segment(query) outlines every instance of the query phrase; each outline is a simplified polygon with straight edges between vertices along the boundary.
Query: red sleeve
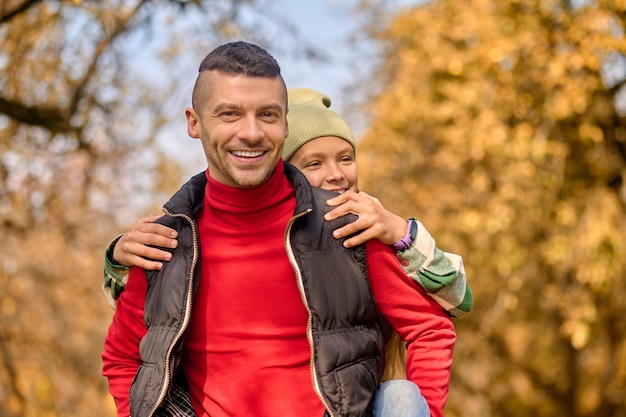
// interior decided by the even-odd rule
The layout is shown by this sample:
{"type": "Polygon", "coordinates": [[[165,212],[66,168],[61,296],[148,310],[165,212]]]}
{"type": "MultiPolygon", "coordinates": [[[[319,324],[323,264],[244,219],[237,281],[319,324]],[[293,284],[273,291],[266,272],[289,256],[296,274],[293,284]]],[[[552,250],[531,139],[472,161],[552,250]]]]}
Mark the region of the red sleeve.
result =
{"type": "Polygon", "coordinates": [[[407,365],[407,378],[418,385],[429,406],[432,417],[443,417],[443,409],[447,399],[454,346],[456,335],[452,321],[441,307],[426,294],[423,289],[408,277],[402,269],[396,256],[390,248],[377,240],[369,240],[367,244],[367,264],[374,297],[381,312],[404,341],[408,342],[407,365]]]}
{"type": "Polygon", "coordinates": [[[144,306],[147,287],[145,271],[139,268],[132,268],[127,283],[116,304],[116,311],[104,342],[104,350],[102,354],[103,366],[103,375],[108,378],[109,390],[115,401],[118,412],[118,417],[126,417],[130,416],[129,397],[129,391],[136,373],[141,363],[139,351],[139,343],[147,331],[143,317],[144,306]]]}

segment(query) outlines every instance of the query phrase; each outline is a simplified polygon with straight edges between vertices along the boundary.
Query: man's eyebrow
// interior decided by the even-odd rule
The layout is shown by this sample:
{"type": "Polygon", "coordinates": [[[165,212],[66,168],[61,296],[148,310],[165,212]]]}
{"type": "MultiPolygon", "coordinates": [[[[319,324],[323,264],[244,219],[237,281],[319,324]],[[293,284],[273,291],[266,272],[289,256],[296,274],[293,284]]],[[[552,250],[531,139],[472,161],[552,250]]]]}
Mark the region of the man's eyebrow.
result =
{"type": "Polygon", "coordinates": [[[242,108],[242,106],[238,104],[230,103],[219,103],[213,110],[214,113],[218,113],[222,111],[229,110],[238,110],[242,108]]]}
{"type": "MultiPolygon", "coordinates": [[[[239,110],[243,109],[243,105],[232,103],[219,103],[213,110],[214,113],[218,113],[223,111],[234,110],[239,110]]],[[[266,111],[271,110],[280,112],[282,115],[283,111],[283,107],[277,103],[270,103],[261,106],[257,111],[266,111]]]]}
{"type": "Polygon", "coordinates": [[[277,103],[269,103],[271,104],[267,104],[260,107],[260,110],[263,111],[272,110],[280,112],[282,115],[283,111],[283,106],[277,103]]]}

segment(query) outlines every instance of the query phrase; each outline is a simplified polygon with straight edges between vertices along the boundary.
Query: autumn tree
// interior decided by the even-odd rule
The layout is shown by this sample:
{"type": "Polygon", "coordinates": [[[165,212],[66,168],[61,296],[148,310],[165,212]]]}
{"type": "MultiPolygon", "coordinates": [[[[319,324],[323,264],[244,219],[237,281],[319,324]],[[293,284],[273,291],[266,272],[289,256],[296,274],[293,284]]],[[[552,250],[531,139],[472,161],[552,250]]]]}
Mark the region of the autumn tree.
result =
{"type": "Polygon", "coordinates": [[[463,255],[475,298],[474,312],[457,322],[458,337],[451,392],[447,408],[447,416],[531,416],[614,417],[626,415],[626,323],[622,317],[626,307],[626,209],[626,2],[618,0],[558,1],[520,0],[433,0],[399,14],[378,36],[386,54],[377,80],[382,91],[372,104],[373,123],[358,148],[362,187],[408,215],[417,215],[437,238],[440,248],[463,255]]]}
{"type": "Polygon", "coordinates": [[[264,1],[128,0],[3,0],[0,4],[0,306],[0,416],[79,416],[113,415],[112,401],[106,392],[105,381],[100,375],[102,342],[112,314],[99,288],[102,278],[102,253],[108,241],[129,224],[122,221],[146,215],[155,202],[161,203],[182,182],[179,168],[154,141],[175,117],[180,118],[188,99],[200,59],[219,42],[233,38],[246,38],[269,47],[268,36],[290,34],[271,45],[274,51],[293,46],[286,38],[298,43],[300,55],[307,59],[316,53],[264,1]]]}

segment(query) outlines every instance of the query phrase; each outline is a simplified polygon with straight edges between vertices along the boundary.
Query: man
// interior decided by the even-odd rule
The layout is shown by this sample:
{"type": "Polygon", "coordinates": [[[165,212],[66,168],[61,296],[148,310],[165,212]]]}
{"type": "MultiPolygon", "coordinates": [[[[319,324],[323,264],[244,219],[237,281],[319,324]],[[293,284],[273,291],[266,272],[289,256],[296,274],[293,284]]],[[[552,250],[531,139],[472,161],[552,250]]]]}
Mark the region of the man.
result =
{"type": "MultiPolygon", "coordinates": [[[[357,220],[334,232],[336,238],[347,237],[343,246],[352,247],[373,239],[378,239],[394,248],[407,274],[424,288],[446,311],[451,317],[460,318],[471,310],[473,303],[472,293],[467,281],[462,259],[459,255],[441,251],[435,245],[435,241],[421,222],[415,219],[405,220],[384,208],[379,201],[363,192],[358,192],[358,175],[355,157],[355,142],[353,134],[347,123],[336,113],[330,109],[331,101],[328,96],[309,88],[293,88],[288,91],[288,120],[290,133],[283,148],[282,158],[303,172],[311,185],[328,190],[340,192],[340,196],[328,200],[327,204],[339,207],[326,214],[326,220],[332,220],[348,213],[357,214],[357,220]],[[416,235],[411,236],[413,226],[416,235]]],[[[104,261],[104,290],[111,306],[115,309],[115,299],[122,290],[130,267],[137,266],[149,270],[156,270],[162,268],[162,262],[170,259],[171,253],[157,247],[174,248],[177,244],[175,231],[153,222],[161,216],[152,215],[139,220],[129,231],[113,240],[105,252],[104,261]]]]}
{"type": "Polygon", "coordinates": [[[411,381],[429,386],[423,390],[433,416],[440,416],[446,399],[455,333],[449,318],[430,298],[413,296],[424,291],[403,273],[392,250],[377,240],[368,242],[366,260],[362,247],[347,250],[332,235],[332,231],[347,223],[343,220],[323,221],[323,202],[333,194],[310,187],[300,172],[279,161],[286,133],[287,92],[277,64],[263,49],[240,41],[218,47],[203,60],[194,92],[193,107],[186,110],[189,136],[201,139],[209,166],[205,176],[196,176],[166,204],[162,222],[177,230],[179,243],[171,259],[160,271],[150,272],[134,268],[120,297],[103,353],[104,369],[120,415],[128,415],[129,389],[132,416],[158,415],[177,391],[187,391],[197,415],[225,416],[238,415],[372,415],[368,407],[382,373],[383,340],[373,296],[381,313],[409,345],[407,370],[411,381]]]}

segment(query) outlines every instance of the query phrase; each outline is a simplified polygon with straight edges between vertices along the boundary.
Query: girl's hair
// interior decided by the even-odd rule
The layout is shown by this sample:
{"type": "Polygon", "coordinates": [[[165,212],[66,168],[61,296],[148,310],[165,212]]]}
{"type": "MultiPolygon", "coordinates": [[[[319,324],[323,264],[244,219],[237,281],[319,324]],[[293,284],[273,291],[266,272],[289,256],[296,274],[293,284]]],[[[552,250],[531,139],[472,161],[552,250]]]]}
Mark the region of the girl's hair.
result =
{"type": "Polygon", "coordinates": [[[391,335],[386,344],[386,363],[382,379],[383,382],[388,380],[397,379],[406,379],[406,358],[407,350],[405,344],[395,331],[391,335]]]}

